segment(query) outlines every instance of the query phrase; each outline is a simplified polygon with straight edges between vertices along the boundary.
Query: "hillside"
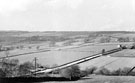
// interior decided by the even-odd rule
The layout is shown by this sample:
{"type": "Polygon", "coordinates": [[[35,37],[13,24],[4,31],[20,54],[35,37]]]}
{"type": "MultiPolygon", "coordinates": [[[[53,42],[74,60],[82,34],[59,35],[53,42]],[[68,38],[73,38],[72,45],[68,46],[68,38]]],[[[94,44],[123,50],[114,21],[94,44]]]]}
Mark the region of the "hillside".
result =
{"type": "MultiPolygon", "coordinates": [[[[42,64],[43,65],[49,65],[51,66],[55,64],[59,65],[85,57],[98,53],[102,51],[102,49],[109,50],[116,48],[118,47],[116,46],[120,44],[125,45],[132,45],[132,44],[135,40],[135,33],[133,32],[117,31],[119,32],[114,31],[104,32],[71,32],[26,32],[14,31],[11,31],[7,32],[0,32],[0,40],[1,48],[0,57],[12,56],[16,56],[15,57],[11,57],[11,59],[18,59],[20,63],[23,63],[29,61],[31,62],[36,56],[38,59],[38,63],[42,64]]],[[[134,56],[135,51],[133,50],[125,50],[123,51],[109,55],[113,57],[101,57],[87,62],[83,64],[80,64],[81,68],[84,69],[87,67],[94,66],[100,67],[104,66],[105,67],[114,70],[112,69],[127,67],[133,67],[135,63],[134,59],[135,55],[134,56]],[[130,62],[131,60],[132,62],[132,63],[130,62]],[[110,65],[105,65],[108,64],[110,65]]]]}
{"type": "Polygon", "coordinates": [[[135,36],[135,32],[118,31],[109,31],[93,32],[82,31],[75,32],[71,31],[67,32],[69,31],[61,32],[63,31],[59,32],[53,31],[48,32],[50,31],[42,32],[36,32],[20,31],[0,31],[0,44],[9,45],[21,44],[42,43],[50,41],[53,42],[59,42],[68,40],[72,40],[81,39],[87,42],[95,42],[99,41],[101,37],[107,38],[105,39],[110,38],[113,42],[114,38],[118,37],[118,38],[122,37],[126,38],[124,37],[134,38],[135,36]]]}

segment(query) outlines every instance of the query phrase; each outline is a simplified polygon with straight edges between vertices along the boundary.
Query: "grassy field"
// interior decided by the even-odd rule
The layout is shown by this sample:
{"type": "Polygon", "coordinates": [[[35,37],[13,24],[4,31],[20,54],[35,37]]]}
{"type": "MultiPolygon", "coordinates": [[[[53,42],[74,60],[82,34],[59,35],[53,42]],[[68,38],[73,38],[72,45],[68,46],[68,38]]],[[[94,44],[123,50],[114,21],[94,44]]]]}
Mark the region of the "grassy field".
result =
{"type": "Polygon", "coordinates": [[[42,82],[45,83],[135,83],[135,81],[134,76],[90,76],[86,78],[82,78],[81,80],[75,81],[61,81],[55,82],[57,81],[53,82],[42,82]]]}
{"type": "MultiPolygon", "coordinates": [[[[104,43],[100,43],[97,41],[96,41],[92,43],[84,43],[84,41],[83,40],[89,36],[98,40],[100,38],[104,37],[113,36],[115,40],[116,39],[120,37],[130,37],[134,38],[135,36],[135,34],[134,33],[120,32],[100,32],[96,33],[96,32],[89,34],[91,33],[82,32],[84,33],[75,33],[63,32],[59,33],[55,32],[48,32],[44,33],[36,32],[22,32],[24,33],[17,34],[11,33],[5,37],[3,34],[1,38],[3,42],[6,40],[7,44],[4,45],[10,44],[10,43],[12,38],[13,43],[11,43],[12,44],[18,46],[23,44],[25,48],[21,49],[17,49],[9,51],[9,56],[17,55],[19,56],[9,58],[12,59],[18,59],[20,63],[23,63],[28,61],[34,63],[33,61],[36,56],[38,58],[37,62],[42,65],[53,66],[54,64],[61,65],[72,61],[99,53],[103,50],[101,49],[110,50],[118,47],[116,46],[120,44],[125,45],[132,44],[133,42],[114,42],[104,43]],[[57,41],[56,44],[57,45],[53,47],[49,47],[49,42],[53,40],[54,42],[54,40],[57,41]],[[68,41],[76,41],[78,42],[72,42],[71,45],[67,46],[64,46],[63,43],[68,41]],[[40,48],[38,51],[35,47],[40,46],[40,48]],[[33,37],[38,37],[38,38],[33,40],[33,37]],[[60,40],[56,38],[60,38],[61,40],[62,41],[58,41],[56,40],[60,40]],[[29,47],[30,46],[33,48],[29,49],[29,47]],[[73,40],[74,38],[78,38],[74,40],[73,40]],[[6,38],[7,38],[8,39],[3,39],[6,38]],[[79,40],[81,40],[81,41],[77,41],[79,40]],[[63,40],[66,39],[68,40],[63,40]],[[45,51],[48,50],[50,51],[45,51]]],[[[106,68],[110,70],[116,70],[120,68],[129,67],[134,67],[135,65],[135,50],[127,49],[125,50],[105,56],[94,59],[80,64],[79,65],[82,71],[88,67],[92,67],[95,66],[99,68],[105,67],[106,68]]],[[[95,75],[84,78],[80,79],[82,80],[74,81],[67,82],[65,81],[60,83],[134,83],[135,81],[134,77],[130,76],[93,76],[95,75]]],[[[0,52],[0,57],[5,57],[6,55],[6,53],[4,52],[0,52]]],[[[51,83],[57,83],[55,82],[48,82],[51,83]]],[[[3,45],[2,41],[1,44],[3,45]]]]}
{"type": "MultiPolygon", "coordinates": [[[[80,47],[73,48],[69,47],[71,48],[67,48],[63,47],[63,50],[61,47],[61,50],[54,50],[46,52],[37,53],[26,55],[18,56],[13,58],[16,58],[20,60],[20,62],[33,61],[31,60],[35,58],[33,57],[37,57],[38,58],[38,62],[44,65],[48,64],[49,65],[57,63],[58,65],[68,62],[78,59],[88,56],[89,56],[96,53],[101,52],[101,51],[103,48],[108,49],[106,50],[112,49],[117,47],[117,45],[112,45],[113,44],[109,45],[101,45],[103,46],[99,45],[93,45],[82,47],[78,48],[80,47]]],[[[17,52],[20,54],[21,53],[29,52],[33,49],[29,50],[20,50],[19,52],[17,51],[12,52],[14,53],[10,52],[12,53],[9,55],[16,54],[17,54],[17,52]]]]}
{"type": "MultiPolygon", "coordinates": [[[[54,64],[62,65],[63,64],[69,62],[95,54],[99,53],[103,50],[101,49],[110,50],[116,48],[118,44],[128,44],[132,42],[128,42],[122,43],[124,42],[119,43],[118,41],[114,43],[113,42],[105,43],[100,43],[97,41],[96,41],[92,43],[84,43],[84,39],[98,39],[110,36],[113,36],[116,40],[118,36],[119,37],[125,37],[124,35],[126,35],[126,37],[133,37],[135,36],[135,34],[130,32],[1,32],[0,41],[1,39],[1,45],[3,45],[2,42],[7,42],[7,44],[13,42],[12,44],[17,46],[22,45],[26,46],[28,48],[21,49],[17,49],[10,51],[9,52],[9,56],[16,55],[21,55],[19,56],[13,57],[10,59],[19,59],[20,63],[24,63],[24,62],[28,61],[32,62],[35,57],[37,57],[38,61],[36,61],[42,65],[48,65],[52,66],[54,64]],[[49,47],[49,42],[52,42],[50,41],[55,41],[57,45],[53,47],[49,47]],[[61,45],[63,43],[68,41],[74,41],[70,44],[72,45],[67,46],[61,45]],[[38,50],[37,51],[36,46],[40,46],[40,49],[42,50],[38,50]],[[30,48],[29,50],[29,46],[32,46],[31,50],[30,48]],[[44,50],[46,52],[38,52],[44,50]],[[46,51],[46,50],[50,50],[51,51],[46,51]],[[77,41],[80,40],[82,41],[77,41]]],[[[84,63],[80,64],[80,66],[83,70],[84,69],[87,67],[93,66],[102,67],[106,67],[113,70],[113,69],[127,67],[133,67],[135,63],[134,59],[135,53],[135,51],[133,50],[125,50],[123,51],[109,55],[113,57],[101,57],[84,63]]],[[[6,53],[4,52],[0,52],[0,57],[5,57],[6,55],[6,53]]]]}
{"type": "MultiPolygon", "coordinates": [[[[37,62],[43,65],[48,65],[52,66],[54,64],[61,65],[68,62],[72,61],[89,56],[97,53],[101,52],[102,49],[104,49],[108,50],[113,49],[117,47],[118,43],[107,43],[105,44],[90,44],[83,45],[80,47],[76,46],[62,47],[51,48],[51,51],[35,53],[30,54],[26,54],[14,57],[11,57],[11,59],[19,59],[20,63],[22,63],[28,61],[32,62],[35,57],[37,57],[38,61],[37,62]],[[59,49],[61,50],[58,50],[59,49]]],[[[135,66],[135,62],[134,58],[135,50],[126,50],[119,52],[109,55],[113,57],[106,56],[94,59],[90,61],[85,62],[80,64],[80,68],[82,69],[86,69],[84,68],[94,66],[101,67],[105,67],[111,70],[112,70],[125,67],[131,67],[135,66]]],[[[37,51],[34,47],[33,49],[14,50],[10,52],[10,56],[15,55],[13,54],[18,54],[30,52],[37,51]]]]}

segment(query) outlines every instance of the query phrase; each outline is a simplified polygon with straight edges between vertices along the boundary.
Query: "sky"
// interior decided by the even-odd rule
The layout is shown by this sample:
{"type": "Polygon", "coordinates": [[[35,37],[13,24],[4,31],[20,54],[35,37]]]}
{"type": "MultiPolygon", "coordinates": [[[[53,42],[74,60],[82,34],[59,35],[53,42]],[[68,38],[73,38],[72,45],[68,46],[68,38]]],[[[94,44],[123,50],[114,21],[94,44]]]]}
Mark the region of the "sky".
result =
{"type": "Polygon", "coordinates": [[[0,0],[0,30],[12,30],[31,31],[135,31],[135,0],[0,0]]]}

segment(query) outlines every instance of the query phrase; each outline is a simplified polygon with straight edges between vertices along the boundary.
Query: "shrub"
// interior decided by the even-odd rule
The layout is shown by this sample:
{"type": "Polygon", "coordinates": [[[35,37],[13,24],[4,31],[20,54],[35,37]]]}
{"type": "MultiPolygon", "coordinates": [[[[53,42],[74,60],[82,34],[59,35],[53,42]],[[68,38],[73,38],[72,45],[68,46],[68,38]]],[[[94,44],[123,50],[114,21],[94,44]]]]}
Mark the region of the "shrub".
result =
{"type": "Polygon", "coordinates": [[[110,71],[106,68],[102,67],[104,68],[101,68],[94,72],[97,74],[102,75],[110,75],[110,71]]]}
{"type": "Polygon", "coordinates": [[[6,75],[6,74],[1,68],[0,70],[0,77],[5,77],[6,75]]]}
{"type": "Polygon", "coordinates": [[[132,69],[128,67],[126,67],[122,69],[121,74],[122,75],[128,75],[128,72],[132,69]]]}
{"type": "Polygon", "coordinates": [[[100,43],[106,43],[110,42],[110,38],[109,37],[107,38],[104,37],[100,39],[100,43]]]}
{"type": "Polygon", "coordinates": [[[115,70],[111,72],[111,75],[113,75],[117,76],[122,75],[122,70],[120,69],[116,70],[115,70]]]}
{"type": "Polygon", "coordinates": [[[117,39],[119,40],[117,41],[122,42],[129,42],[130,41],[129,37],[121,37],[117,39]]]}
{"type": "Polygon", "coordinates": [[[130,75],[134,76],[135,74],[135,72],[133,71],[130,72],[131,68],[127,67],[126,67],[122,69],[120,69],[120,68],[116,70],[112,71],[110,75],[121,76],[125,76],[130,75]]]}
{"type": "Polygon", "coordinates": [[[84,70],[88,73],[86,74],[93,74],[94,72],[97,68],[98,67],[92,67],[91,68],[87,68],[84,70]]]}
{"type": "Polygon", "coordinates": [[[34,69],[34,65],[30,62],[26,62],[24,63],[20,65],[19,64],[18,72],[19,70],[19,75],[24,75],[29,74],[31,69],[34,69]]]}
{"type": "Polygon", "coordinates": [[[132,69],[128,67],[126,67],[122,69],[120,68],[116,70],[110,71],[108,69],[104,68],[102,68],[95,72],[96,74],[105,75],[119,76],[125,76],[130,75],[134,76],[135,74],[134,70],[133,72],[132,70],[128,75],[128,72],[132,69]]]}
{"type": "Polygon", "coordinates": [[[126,67],[123,69],[124,75],[131,75],[135,76],[135,72],[130,70],[132,69],[128,67],[126,67]]]}
{"type": "MultiPolygon", "coordinates": [[[[18,75],[17,74],[17,69],[19,61],[16,59],[7,60],[9,59],[3,59],[2,63],[2,67],[0,72],[6,76],[6,77],[10,77],[18,75]]],[[[2,74],[2,76],[3,76],[3,75],[2,74]]]]}
{"type": "Polygon", "coordinates": [[[131,49],[135,49],[135,41],[130,48],[131,49]]]}
{"type": "Polygon", "coordinates": [[[89,75],[88,74],[87,71],[83,70],[82,70],[80,74],[80,77],[84,77],[89,75]]]}
{"type": "Polygon", "coordinates": [[[61,76],[62,76],[71,80],[77,79],[80,78],[81,74],[80,76],[81,72],[80,69],[78,65],[73,65],[75,66],[72,66],[68,68],[64,69],[60,71],[61,76]]]}
{"type": "Polygon", "coordinates": [[[82,76],[80,77],[84,77],[90,75],[88,74],[93,74],[94,72],[97,68],[98,67],[92,67],[88,68],[84,69],[86,70],[82,70],[80,75],[82,76]]]}

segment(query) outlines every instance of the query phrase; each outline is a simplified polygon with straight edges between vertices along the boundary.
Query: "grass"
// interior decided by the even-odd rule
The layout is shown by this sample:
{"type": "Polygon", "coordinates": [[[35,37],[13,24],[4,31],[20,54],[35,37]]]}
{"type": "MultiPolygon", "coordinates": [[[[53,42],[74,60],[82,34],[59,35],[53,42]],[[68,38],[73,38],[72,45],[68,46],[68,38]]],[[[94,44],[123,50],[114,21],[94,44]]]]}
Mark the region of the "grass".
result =
{"type": "MultiPolygon", "coordinates": [[[[61,46],[61,50],[56,50],[44,52],[30,54],[24,55],[14,57],[10,58],[13,59],[11,58],[19,59],[20,63],[23,63],[27,61],[31,61],[31,63],[36,56],[38,60],[37,62],[43,65],[48,65],[52,66],[54,64],[62,65],[62,64],[72,61],[89,56],[93,54],[99,53],[103,49],[109,50],[117,47],[118,43],[104,43],[102,44],[93,44],[89,45],[91,44],[84,45],[80,47],[74,47],[70,46],[70,48],[62,47],[61,46]]],[[[134,58],[124,57],[127,56],[134,56],[135,50],[125,50],[123,51],[109,55],[114,57],[105,57],[107,56],[97,58],[93,60],[85,62],[80,64],[81,68],[81,69],[85,69],[87,67],[94,66],[101,67],[103,66],[112,70],[125,67],[131,67],[135,66],[134,64],[135,64],[134,58]]],[[[17,54],[18,54],[34,51],[37,49],[33,48],[31,49],[15,50],[10,52],[10,55],[17,54]]],[[[123,43],[126,44],[128,43],[123,43]]],[[[2,57],[2,52],[1,55],[2,57]]]]}
{"type": "MultiPolygon", "coordinates": [[[[71,49],[71,48],[66,49],[66,48],[62,50],[51,51],[47,52],[38,53],[26,55],[15,57],[13,58],[16,58],[20,60],[20,62],[24,62],[28,60],[30,61],[31,58],[31,60],[35,57],[37,57],[41,63],[42,64],[47,63],[45,64],[49,63],[53,63],[53,62],[58,64],[62,64],[68,62],[78,59],[88,56],[89,56],[98,52],[101,52],[102,49],[105,48],[109,50],[110,49],[116,48],[117,45],[105,45],[99,46],[101,45],[96,46],[95,44],[95,46],[91,45],[93,46],[88,46],[77,48],[79,47],[75,48],[71,49]],[[52,62],[51,60],[52,60],[53,60],[52,62]]],[[[13,54],[17,54],[18,52],[18,54],[32,51],[30,50],[16,50],[18,51],[11,52],[11,56],[13,54]]]]}
{"type": "Polygon", "coordinates": [[[47,82],[42,82],[45,83],[134,83],[135,81],[134,76],[100,76],[94,75],[96,76],[91,76],[83,78],[77,81],[61,81],[47,82]]]}

